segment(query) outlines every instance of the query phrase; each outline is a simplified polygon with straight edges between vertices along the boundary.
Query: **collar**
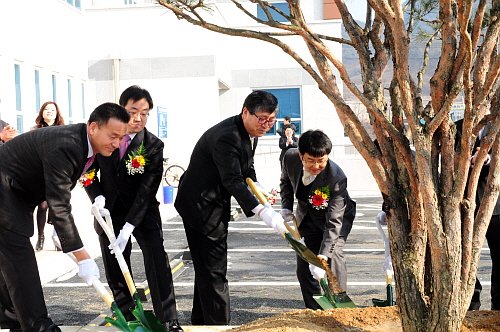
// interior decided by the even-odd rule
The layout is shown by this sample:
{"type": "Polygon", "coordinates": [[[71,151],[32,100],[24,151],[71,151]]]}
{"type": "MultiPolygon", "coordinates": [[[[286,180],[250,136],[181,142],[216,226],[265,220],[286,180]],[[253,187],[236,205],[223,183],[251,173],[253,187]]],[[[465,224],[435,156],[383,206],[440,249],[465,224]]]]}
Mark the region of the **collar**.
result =
{"type": "Polygon", "coordinates": [[[90,158],[93,154],[94,156],[94,153],[92,147],[90,143],[90,139],[89,138],[88,133],[85,135],[87,135],[88,151],[87,158],[90,158]]]}

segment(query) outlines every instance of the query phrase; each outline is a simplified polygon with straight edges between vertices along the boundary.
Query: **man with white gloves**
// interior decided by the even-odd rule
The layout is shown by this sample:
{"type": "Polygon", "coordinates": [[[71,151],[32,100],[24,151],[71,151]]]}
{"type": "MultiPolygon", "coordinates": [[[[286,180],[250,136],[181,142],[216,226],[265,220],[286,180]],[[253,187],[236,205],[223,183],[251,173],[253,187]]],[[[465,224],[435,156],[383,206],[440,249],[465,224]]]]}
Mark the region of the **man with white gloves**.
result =
{"type": "MultiPolygon", "coordinates": [[[[347,277],[346,263],[343,254],[343,250],[347,237],[351,230],[356,210],[356,204],[349,196],[347,189],[347,179],[341,168],[328,158],[333,145],[330,140],[321,130],[309,130],[301,135],[298,144],[298,149],[289,149],[283,159],[280,187],[280,191],[282,206],[281,215],[286,221],[290,220],[295,198],[297,198],[297,204],[296,217],[299,231],[306,246],[314,253],[328,261],[333,275],[337,277],[338,286],[344,290],[346,289],[347,277]]],[[[312,309],[322,309],[312,297],[316,294],[321,294],[321,288],[318,280],[325,277],[325,270],[310,264],[297,255],[297,275],[306,307],[312,309]]]]}
{"type": "Polygon", "coordinates": [[[197,142],[192,153],[189,165],[180,182],[175,202],[175,207],[182,218],[195,272],[195,281],[191,321],[192,325],[229,325],[230,318],[229,293],[227,275],[227,246],[228,224],[230,219],[231,197],[236,199],[247,217],[257,214],[271,227],[280,232],[283,219],[269,207],[262,206],[247,188],[245,178],[251,178],[255,183],[256,177],[253,160],[258,139],[271,129],[276,121],[278,102],[275,96],[267,91],[258,90],[252,92],[246,97],[240,114],[227,118],[206,131],[197,142]]]}
{"type": "MultiPolygon", "coordinates": [[[[133,234],[142,251],[148,284],[150,288],[153,307],[156,316],[168,332],[180,332],[184,330],[179,325],[171,270],[168,258],[163,245],[163,235],[161,219],[156,193],[161,182],[163,170],[163,153],[164,143],[145,128],[150,111],[153,107],[152,99],[148,91],[137,86],[131,86],[121,94],[119,102],[131,115],[127,128],[127,133],[120,147],[108,159],[97,156],[94,167],[101,172],[90,185],[85,188],[94,205],[102,215],[111,215],[114,231],[118,235],[113,247],[118,246],[131,270],[130,259],[132,246],[131,235],[133,234]],[[146,164],[138,167],[139,163],[132,163],[133,158],[147,158],[146,164]]],[[[136,320],[129,309],[135,305],[120,269],[109,239],[96,220],[95,227],[99,237],[107,280],[116,302],[127,320],[136,320]]]]}
{"type": "Polygon", "coordinates": [[[34,130],[15,137],[2,144],[0,151],[0,327],[4,329],[40,332],[60,332],[60,328],[56,326],[48,314],[44,298],[35,255],[30,239],[33,234],[33,210],[40,202],[47,201],[49,208],[49,216],[59,238],[63,252],[73,254],[79,264],[79,276],[90,286],[99,276],[99,271],[95,262],[86,251],[80,237],[71,212],[71,191],[88,169],[97,154],[108,156],[118,147],[125,134],[129,115],[123,107],[112,103],[106,103],[97,107],[91,114],[87,123],[48,127],[41,130],[34,130]]]}

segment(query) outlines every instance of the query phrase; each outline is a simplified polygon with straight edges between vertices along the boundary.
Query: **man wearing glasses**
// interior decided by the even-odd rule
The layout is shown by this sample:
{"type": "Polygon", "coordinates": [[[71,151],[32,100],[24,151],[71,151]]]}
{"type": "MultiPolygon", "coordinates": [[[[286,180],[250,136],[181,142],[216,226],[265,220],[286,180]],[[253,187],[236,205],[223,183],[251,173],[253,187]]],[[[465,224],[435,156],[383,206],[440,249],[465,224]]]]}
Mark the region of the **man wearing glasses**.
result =
{"type": "Polygon", "coordinates": [[[240,114],[226,119],[206,131],[201,137],[194,148],[188,168],[181,178],[175,203],[175,207],[182,217],[195,272],[195,281],[191,321],[193,325],[228,325],[230,320],[229,295],[228,282],[226,278],[227,266],[227,246],[228,224],[230,217],[231,196],[235,197],[247,217],[257,214],[271,227],[281,234],[285,229],[282,217],[271,208],[262,206],[248,189],[244,179],[250,178],[256,182],[256,176],[253,164],[253,158],[258,138],[268,132],[274,125],[279,103],[274,95],[265,91],[253,91],[245,100],[240,114]]]}
{"type": "MultiPolygon", "coordinates": [[[[329,158],[332,147],[332,143],[326,134],[319,130],[310,130],[302,134],[298,142],[298,149],[289,149],[283,159],[282,173],[280,182],[282,209],[281,213],[286,221],[291,220],[294,198],[297,198],[297,209],[295,213],[300,234],[304,239],[306,245],[311,251],[327,260],[340,288],[345,290],[347,282],[346,262],[343,254],[343,250],[347,237],[351,230],[356,211],[356,204],[349,196],[347,189],[347,179],[342,169],[329,158]]],[[[297,255],[297,267],[296,271],[306,307],[310,309],[321,309],[318,303],[313,299],[313,295],[322,293],[318,281],[326,275],[324,270],[309,264],[297,255]]]]}
{"type": "MultiPolygon", "coordinates": [[[[183,332],[183,328],[179,325],[171,270],[168,258],[163,245],[162,223],[156,194],[161,181],[163,170],[163,153],[164,143],[145,128],[150,110],[154,107],[149,91],[135,85],[124,90],[118,102],[131,114],[127,127],[127,132],[121,145],[109,158],[98,156],[91,168],[101,172],[91,184],[85,187],[90,199],[101,212],[111,214],[114,229],[118,236],[115,243],[121,248],[131,272],[130,259],[132,245],[130,238],[133,233],[142,251],[147,280],[151,291],[151,297],[155,315],[168,332],[183,332]],[[143,162],[137,155],[144,158],[143,162]]],[[[108,283],[117,304],[127,320],[136,320],[130,311],[135,305],[116,259],[109,249],[110,241],[99,224],[95,221],[95,228],[98,234],[108,283]]]]}

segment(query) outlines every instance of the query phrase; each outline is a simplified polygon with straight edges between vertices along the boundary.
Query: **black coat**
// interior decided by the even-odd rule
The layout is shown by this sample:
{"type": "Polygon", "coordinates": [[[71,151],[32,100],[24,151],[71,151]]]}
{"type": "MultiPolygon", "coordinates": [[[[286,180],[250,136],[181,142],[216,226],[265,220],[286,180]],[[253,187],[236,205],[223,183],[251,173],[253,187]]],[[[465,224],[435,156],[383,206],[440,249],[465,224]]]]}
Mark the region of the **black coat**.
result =
{"type": "Polygon", "coordinates": [[[258,205],[258,201],[248,189],[245,180],[247,176],[256,182],[256,176],[253,164],[253,158],[255,147],[257,143],[257,137],[252,149],[249,135],[244,126],[241,114],[226,119],[209,129],[201,136],[192,153],[189,166],[181,178],[175,202],[175,207],[185,222],[199,232],[206,234],[216,227],[221,220],[229,221],[231,195],[234,196],[247,216],[253,216],[252,209],[258,205]]]}
{"type": "Polygon", "coordinates": [[[33,211],[40,202],[47,201],[49,209],[49,216],[58,234],[64,252],[80,249],[83,245],[74,222],[70,206],[71,193],[82,173],[88,154],[88,144],[86,128],[86,124],[73,124],[39,129],[17,136],[0,146],[0,225],[14,232],[30,238],[34,233],[33,211]]]}
{"type": "MultiPolygon", "coordinates": [[[[119,160],[119,149],[115,150],[110,157],[104,157],[98,154],[93,166],[101,172],[93,183],[85,188],[92,202],[97,196],[102,195],[106,198],[106,208],[112,213],[114,229],[120,229],[127,222],[137,227],[143,223],[151,223],[150,227],[157,227],[158,220],[161,220],[158,207],[159,203],[156,196],[163,172],[163,154],[164,142],[145,129],[135,135],[128,147],[123,159],[119,160]],[[144,142],[148,163],[143,174],[135,174],[131,175],[127,174],[126,162],[130,153],[136,151],[142,142],[144,142]],[[124,211],[114,211],[115,204],[119,206],[124,211]],[[120,200],[119,205],[116,200],[120,200]]],[[[99,224],[95,222],[96,231],[101,235],[103,231],[99,224]]]]}

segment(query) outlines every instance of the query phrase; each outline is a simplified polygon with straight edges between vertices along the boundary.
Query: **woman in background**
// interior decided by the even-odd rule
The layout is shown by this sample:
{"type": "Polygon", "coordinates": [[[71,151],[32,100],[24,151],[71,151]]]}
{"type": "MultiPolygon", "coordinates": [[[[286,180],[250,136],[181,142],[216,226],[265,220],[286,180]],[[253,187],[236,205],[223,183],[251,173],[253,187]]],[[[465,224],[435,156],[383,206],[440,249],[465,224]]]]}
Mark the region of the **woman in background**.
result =
{"type": "MultiPolygon", "coordinates": [[[[62,116],[56,103],[51,101],[46,101],[41,107],[38,115],[35,121],[36,125],[30,128],[30,130],[51,126],[64,125],[64,121],[62,116]]],[[[47,220],[47,210],[48,208],[46,200],[38,205],[36,217],[37,218],[38,238],[35,248],[36,251],[39,251],[43,249],[44,241],[44,230],[45,224],[47,220]]],[[[57,243],[55,241],[54,244],[57,250],[61,250],[57,243]]],[[[55,229],[54,234],[55,236],[55,229]]]]}

